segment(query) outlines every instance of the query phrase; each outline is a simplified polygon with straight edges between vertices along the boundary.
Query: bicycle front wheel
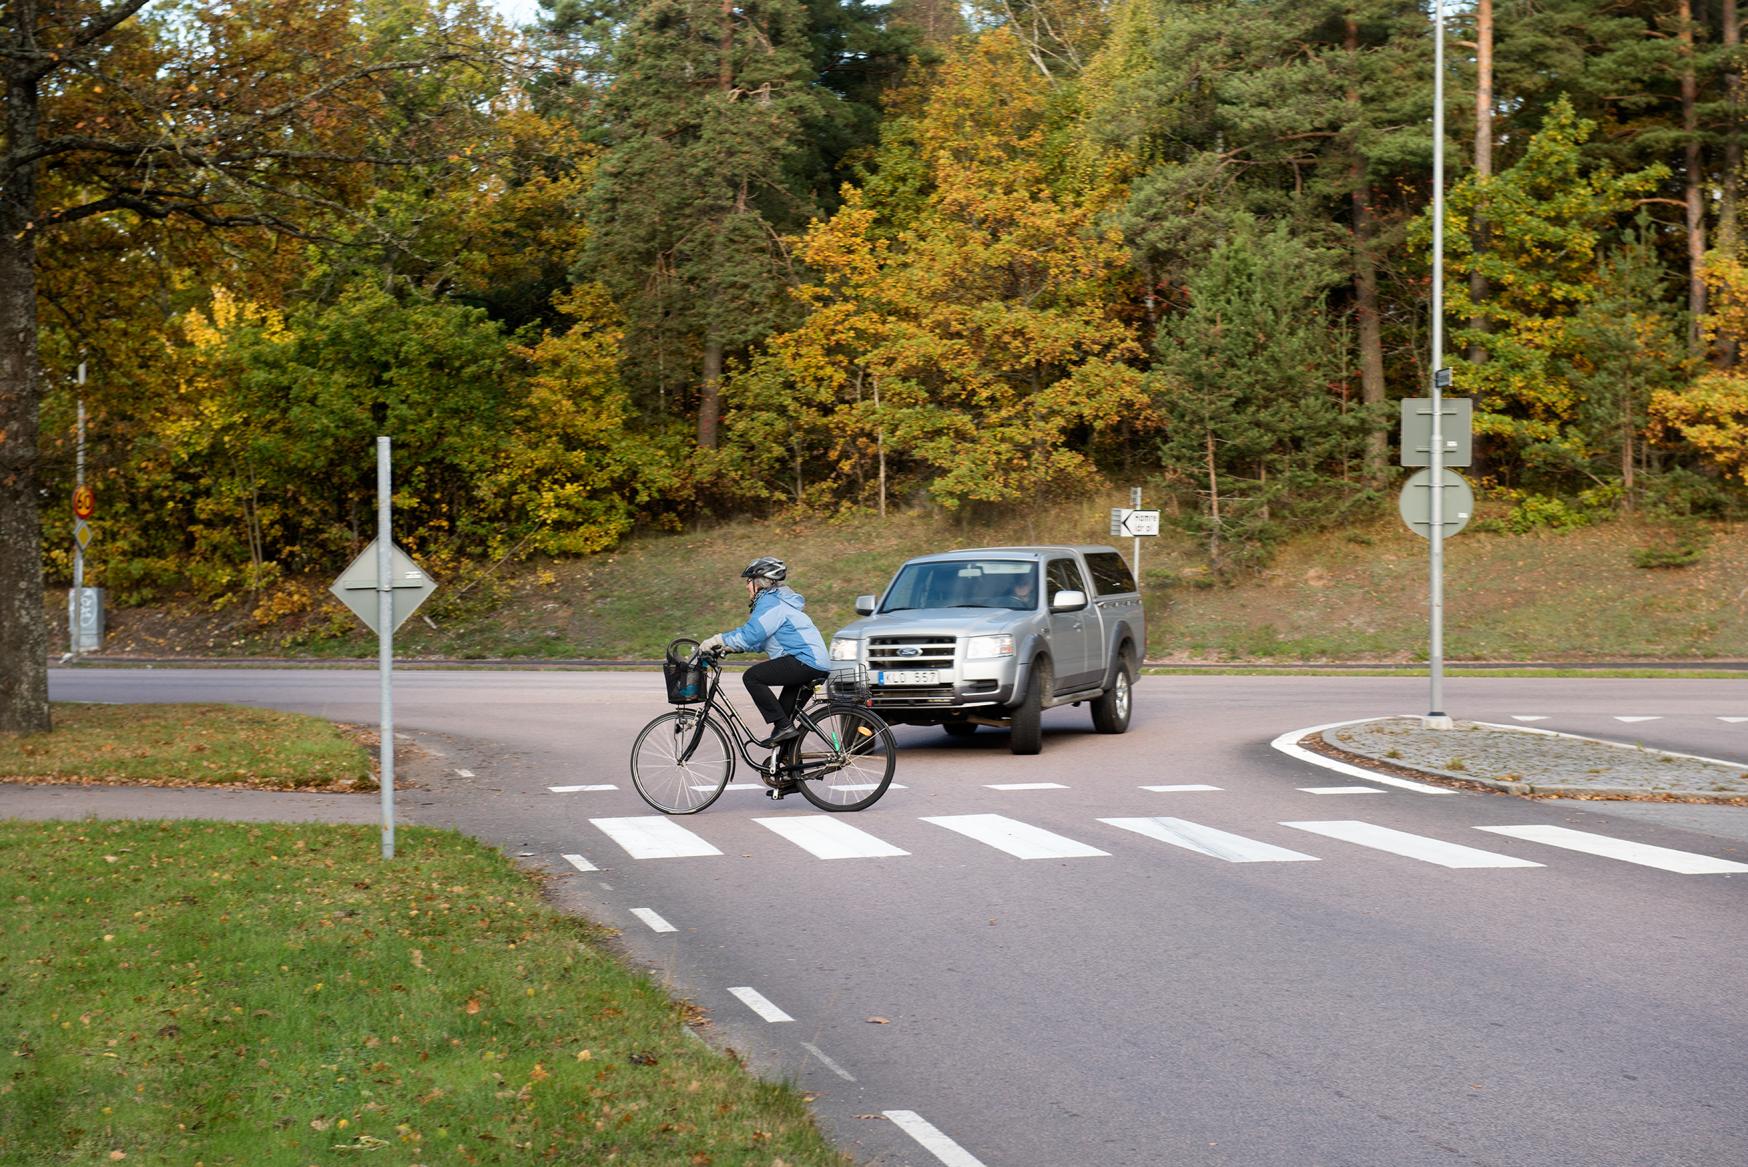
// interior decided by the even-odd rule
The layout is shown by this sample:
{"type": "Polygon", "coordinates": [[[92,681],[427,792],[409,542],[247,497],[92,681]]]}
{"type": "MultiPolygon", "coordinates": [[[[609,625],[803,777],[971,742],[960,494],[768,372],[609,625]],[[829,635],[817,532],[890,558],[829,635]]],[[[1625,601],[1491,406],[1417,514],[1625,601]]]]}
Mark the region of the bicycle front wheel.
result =
{"type": "Polygon", "coordinates": [[[734,759],[728,736],[716,720],[697,710],[684,709],[660,715],[643,728],[634,744],[630,760],[633,785],[642,799],[652,807],[669,815],[690,814],[703,810],[717,799],[732,775],[734,759]]]}
{"type": "Polygon", "coordinates": [[[853,708],[834,708],[809,714],[814,724],[795,742],[786,760],[799,782],[800,791],[812,804],[827,811],[853,811],[869,807],[886,792],[895,770],[895,742],[887,724],[872,713],[853,708]]]}

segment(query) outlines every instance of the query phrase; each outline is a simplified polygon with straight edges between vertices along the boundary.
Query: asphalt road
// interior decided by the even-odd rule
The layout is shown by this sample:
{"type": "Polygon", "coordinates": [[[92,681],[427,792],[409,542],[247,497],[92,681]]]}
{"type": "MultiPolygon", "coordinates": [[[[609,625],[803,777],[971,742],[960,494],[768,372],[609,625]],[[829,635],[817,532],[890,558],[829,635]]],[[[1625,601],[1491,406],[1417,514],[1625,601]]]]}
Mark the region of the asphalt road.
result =
{"type": "MultiPolygon", "coordinates": [[[[869,855],[822,859],[794,838],[824,816],[796,797],[774,805],[738,782],[703,815],[661,822],[692,855],[641,858],[619,819],[653,818],[630,788],[624,762],[637,727],[664,708],[655,673],[399,673],[396,727],[442,755],[425,787],[400,796],[404,820],[461,827],[552,873],[558,901],[621,929],[628,954],[712,1013],[716,1035],[762,1071],[810,1090],[822,1123],[864,1163],[926,1167],[1061,1165],[1704,1167],[1748,1163],[1748,871],[1678,874],[1666,852],[1590,854],[1486,827],[1573,829],[1590,845],[1642,844],[1748,865],[1743,808],[1637,808],[1629,815],[1486,794],[1425,794],[1378,784],[1368,794],[1311,791],[1369,786],[1286,757],[1267,744],[1285,730],[1424,709],[1423,679],[1145,677],[1127,736],[1096,736],[1084,708],[1048,712],[1043,754],[1013,758],[996,730],[961,742],[931,730],[902,729],[897,786],[870,811],[833,817],[869,855]]],[[[1447,682],[1447,711],[1458,717],[1534,725],[1748,761],[1748,688],[1731,680],[1457,679],[1447,682]]],[[[223,700],[375,721],[373,672],[77,669],[50,674],[55,699],[134,701],[223,700]]]]}

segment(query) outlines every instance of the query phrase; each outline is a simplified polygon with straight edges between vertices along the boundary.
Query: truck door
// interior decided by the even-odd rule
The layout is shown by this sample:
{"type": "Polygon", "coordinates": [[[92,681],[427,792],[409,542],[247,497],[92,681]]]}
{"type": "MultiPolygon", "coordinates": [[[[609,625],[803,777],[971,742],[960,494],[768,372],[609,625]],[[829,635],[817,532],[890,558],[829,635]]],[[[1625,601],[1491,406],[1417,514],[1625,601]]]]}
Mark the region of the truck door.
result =
{"type": "Polygon", "coordinates": [[[1075,611],[1051,613],[1051,648],[1058,692],[1096,685],[1101,681],[1100,655],[1101,628],[1099,616],[1083,573],[1075,559],[1067,557],[1049,559],[1046,569],[1045,602],[1049,606],[1058,592],[1066,590],[1079,591],[1088,596],[1087,605],[1075,611]]]}

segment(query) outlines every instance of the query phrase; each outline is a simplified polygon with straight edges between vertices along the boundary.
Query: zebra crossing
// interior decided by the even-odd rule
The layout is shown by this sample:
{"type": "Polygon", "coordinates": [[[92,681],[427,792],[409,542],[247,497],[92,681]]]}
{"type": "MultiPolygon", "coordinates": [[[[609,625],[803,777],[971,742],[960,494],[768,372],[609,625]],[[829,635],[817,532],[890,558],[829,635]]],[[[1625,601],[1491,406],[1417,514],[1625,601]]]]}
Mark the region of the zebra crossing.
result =
{"type": "MultiPolygon", "coordinates": [[[[1542,868],[1544,862],[1445,838],[1417,834],[1357,819],[1280,821],[1272,825],[1334,844],[1314,854],[1174,816],[1141,816],[1091,819],[1088,832],[1108,827],[1205,858],[1231,863],[1311,863],[1330,858],[1372,852],[1455,870],[1542,868]]],[[[1550,859],[1549,848],[1686,875],[1748,873],[1748,863],[1562,827],[1534,824],[1500,824],[1472,826],[1497,838],[1530,845],[1531,854],[1550,859]]],[[[1020,861],[1110,859],[1121,847],[1115,840],[1096,845],[1000,813],[925,816],[915,820],[1020,861]]],[[[914,841],[908,850],[834,814],[822,813],[751,819],[775,838],[819,860],[898,859],[916,854],[914,841]]],[[[589,818],[597,833],[633,860],[719,857],[725,852],[705,837],[709,824],[689,825],[662,815],[589,818]]],[[[598,870],[601,854],[567,853],[563,858],[580,871],[598,870]]]]}

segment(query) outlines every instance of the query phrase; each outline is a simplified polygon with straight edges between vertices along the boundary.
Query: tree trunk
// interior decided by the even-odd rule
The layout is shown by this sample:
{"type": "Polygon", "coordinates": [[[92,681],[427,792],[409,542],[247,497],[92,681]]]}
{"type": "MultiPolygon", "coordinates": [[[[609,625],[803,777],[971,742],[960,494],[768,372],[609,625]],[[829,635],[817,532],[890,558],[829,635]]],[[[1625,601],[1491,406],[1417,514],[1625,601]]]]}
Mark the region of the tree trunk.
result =
{"type": "Polygon", "coordinates": [[[715,338],[708,338],[704,345],[702,379],[697,422],[697,440],[700,447],[713,450],[718,445],[718,427],[720,408],[720,394],[723,363],[723,344],[715,338]]]}
{"type": "Polygon", "coordinates": [[[1706,309],[1706,291],[1703,274],[1703,259],[1706,248],[1702,180],[1702,158],[1698,119],[1697,82],[1694,62],[1695,14],[1691,0],[1679,0],[1678,10],[1681,63],[1680,86],[1684,148],[1685,225],[1687,234],[1688,276],[1688,348],[1690,357],[1701,354],[1701,321],[1706,309]]]}
{"type": "Polygon", "coordinates": [[[38,86],[34,79],[23,75],[23,64],[14,60],[7,71],[4,122],[8,170],[0,196],[0,732],[24,733],[45,732],[51,728],[47,684],[47,631],[44,618],[40,515],[37,486],[39,403],[34,237],[30,233],[36,195],[36,163],[12,161],[35,148],[38,138],[38,86]]]}
{"type": "MultiPolygon", "coordinates": [[[[1738,59],[1741,40],[1738,14],[1735,0],[1723,0],[1721,34],[1725,55],[1724,84],[1726,100],[1726,119],[1718,247],[1727,254],[1734,254],[1739,244],[1739,195],[1743,160],[1740,133],[1741,76],[1738,59]]],[[[1733,336],[1719,337],[1719,348],[1715,358],[1720,367],[1728,368],[1736,366],[1739,356],[1739,340],[1733,336]]]]}
{"type": "MultiPolygon", "coordinates": [[[[1379,288],[1374,251],[1376,227],[1371,208],[1371,193],[1365,165],[1355,142],[1353,148],[1350,175],[1356,318],[1362,399],[1369,412],[1375,414],[1368,423],[1363,472],[1369,486],[1383,487],[1388,453],[1388,424],[1382,415],[1387,396],[1379,307],[1379,288]]],[[[1350,75],[1346,98],[1351,116],[1357,116],[1360,100],[1357,77],[1358,20],[1350,14],[1345,23],[1345,47],[1349,53],[1350,75]]]]}
{"type": "MultiPolygon", "coordinates": [[[[1492,0],[1476,0],[1477,83],[1475,100],[1474,171],[1477,180],[1491,178],[1493,171],[1492,149],[1493,125],[1492,121],[1493,89],[1493,39],[1494,29],[1492,0]]],[[[1486,329],[1486,318],[1479,308],[1491,295],[1485,275],[1472,268],[1470,275],[1470,299],[1476,310],[1469,323],[1472,330],[1479,332],[1486,329]]],[[[1482,255],[1487,245],[1488,235],[1485,220],[1478,213],[1471,224],[1471,237],[1476,256],[1482,255]]],[[[1473,363],[1480,363],[1487,358],[1486,348],[1478,342],[1471,342],[1467,358],[1473,363]]]]}

